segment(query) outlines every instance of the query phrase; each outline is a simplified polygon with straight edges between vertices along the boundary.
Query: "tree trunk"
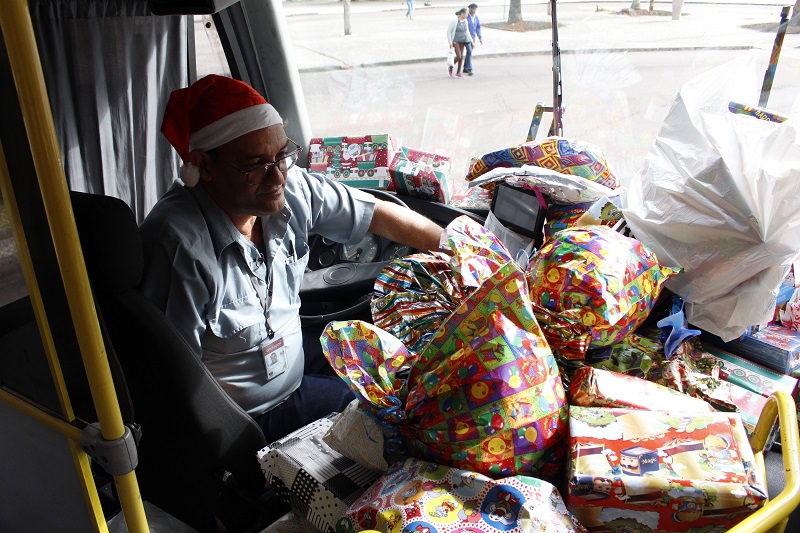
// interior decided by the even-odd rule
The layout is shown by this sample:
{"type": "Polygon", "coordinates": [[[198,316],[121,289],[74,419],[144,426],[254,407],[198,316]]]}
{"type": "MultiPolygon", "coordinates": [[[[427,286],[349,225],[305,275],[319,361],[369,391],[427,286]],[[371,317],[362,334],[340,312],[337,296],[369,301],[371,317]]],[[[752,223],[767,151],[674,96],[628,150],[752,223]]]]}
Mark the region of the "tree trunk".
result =
{"type": "Polygon", "coordinates": [[[518,21],[523,21],[522,14],[521,0],[511,0],[509,6],[508,23],[512,23],[518,21]]]}

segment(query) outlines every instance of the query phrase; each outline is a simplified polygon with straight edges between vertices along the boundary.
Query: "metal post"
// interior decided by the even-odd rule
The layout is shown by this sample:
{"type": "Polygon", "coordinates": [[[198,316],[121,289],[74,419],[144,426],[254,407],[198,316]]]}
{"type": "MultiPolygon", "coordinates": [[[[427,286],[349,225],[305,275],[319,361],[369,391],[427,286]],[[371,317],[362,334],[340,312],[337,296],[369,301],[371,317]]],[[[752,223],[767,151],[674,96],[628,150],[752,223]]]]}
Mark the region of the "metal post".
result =
{"type": "Polygon", "coordinates": [[[351,35],[350,12],[350,0],[343,0],[344,14],[344,35],[351,35]]]}
{"type": "Polygon", "coordinates": [[[778,61],[788,24],[788,18],[790,6],[783,6],[781,13],[781,19],[766,72],[761,91],[759,102],[759,107],[766,107],[774,78],[778,61]]]}
{"type": "Polygon", "coordinates": [[[563,136],[562,116],[563,112],[562,103],[561,54],[558,39],[558,27],[556,5],[556,0],[550,0],[551,10],[552,32],[553,75],[553,122],[549,134],[552,136],[563,136]]]}

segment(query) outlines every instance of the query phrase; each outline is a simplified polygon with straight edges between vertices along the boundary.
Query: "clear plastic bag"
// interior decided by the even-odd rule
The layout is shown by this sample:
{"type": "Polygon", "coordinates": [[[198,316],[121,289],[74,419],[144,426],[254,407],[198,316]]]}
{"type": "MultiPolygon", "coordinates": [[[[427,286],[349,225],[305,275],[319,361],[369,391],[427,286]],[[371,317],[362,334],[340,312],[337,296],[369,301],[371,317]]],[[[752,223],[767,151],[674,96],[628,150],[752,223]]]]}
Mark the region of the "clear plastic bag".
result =
{"type": "Polygon", "coordinates": [[[684,271],[667,282],[667,287],[686,300],[686,314],[690,323],[728,340],[739,337],[748,326],[768,321],[774,312],[777,288],[800,252],[800,145],[794,118],[778,123],[729,112],[729,102],[757,103],[761,84],[760,78],[767,60],[763,53],[752,52],[695,78],[682,87],[640,170],[622,195],[623,213],[635,237],[651,247],[664,264],[683,267],[684,271]]]}

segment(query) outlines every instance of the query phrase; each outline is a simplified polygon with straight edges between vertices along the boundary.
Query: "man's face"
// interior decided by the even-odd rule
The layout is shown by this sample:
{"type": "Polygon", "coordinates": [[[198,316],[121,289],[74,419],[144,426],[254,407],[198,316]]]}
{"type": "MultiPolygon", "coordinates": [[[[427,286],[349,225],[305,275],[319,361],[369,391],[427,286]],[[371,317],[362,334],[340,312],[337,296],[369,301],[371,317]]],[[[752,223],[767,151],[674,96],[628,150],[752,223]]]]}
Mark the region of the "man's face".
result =
{"type": "Polygon", "coordinates": [[[476,11],[477,11],[477,7],[470,7],[469,10],[469,14],[471,15],[475,15],[476,11]]]}
{"type": "Polygon", "coordinates": [[[229,216],[266,216],[280,211],[285,205],[284,191],[286,182],[286,175],[275,165],[261,180],[255,179],[265,164],[273,162],[286,155],[286,150],[292,150],[294,146],[289,143],[282,125],[274,125],[241,136],[214,150],[204,158],[204,173],[200,173],[203,184],[209,194],[229,216]],[[236,169],[243,171],[256,169],[248,176],[236,169]]]}

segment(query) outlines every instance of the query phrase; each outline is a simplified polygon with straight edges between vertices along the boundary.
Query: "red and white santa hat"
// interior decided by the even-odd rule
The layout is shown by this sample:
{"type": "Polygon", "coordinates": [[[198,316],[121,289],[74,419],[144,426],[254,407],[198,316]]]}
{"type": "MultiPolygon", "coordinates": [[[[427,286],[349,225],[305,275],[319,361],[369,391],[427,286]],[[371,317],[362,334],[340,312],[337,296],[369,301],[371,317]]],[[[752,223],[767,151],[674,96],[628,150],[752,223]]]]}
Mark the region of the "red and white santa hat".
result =
{"type": "Polygon", "coordinates": [[[199,179],[199,169],[188,161],[189,153],[194,150],[211,150],[247,133],[283,122],[277,110],[249,85],[241,81],[226,77],[211,74],[199,80],[187,88],[172,91],[165,110],[161,131],[179,154],[184,164],[180,171],[180,177],[189,188],[195,186],[199,179]]]}

